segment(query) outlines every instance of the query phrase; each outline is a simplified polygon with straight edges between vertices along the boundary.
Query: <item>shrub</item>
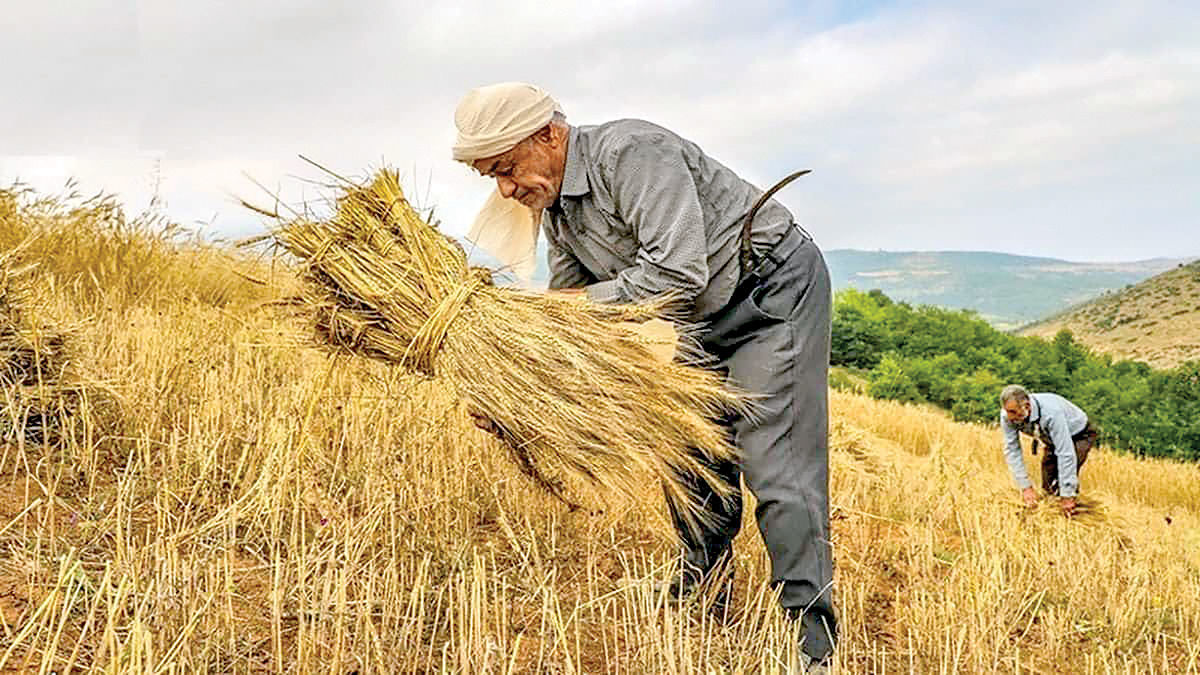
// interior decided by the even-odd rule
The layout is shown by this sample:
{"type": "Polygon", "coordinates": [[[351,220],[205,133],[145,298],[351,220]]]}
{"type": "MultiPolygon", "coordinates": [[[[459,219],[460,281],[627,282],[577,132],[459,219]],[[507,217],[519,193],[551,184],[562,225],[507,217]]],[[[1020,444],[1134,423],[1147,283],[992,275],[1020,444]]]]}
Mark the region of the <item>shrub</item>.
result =
{"type": "Polygon", "coordinates": [[[884,355],[878,366],[872,371],[870,383],[868,389],[869,394],[874,397],[905,402],[918,402],[923,399],[914,379],[906,372],[900,357],[893,353],[884,355]]]}

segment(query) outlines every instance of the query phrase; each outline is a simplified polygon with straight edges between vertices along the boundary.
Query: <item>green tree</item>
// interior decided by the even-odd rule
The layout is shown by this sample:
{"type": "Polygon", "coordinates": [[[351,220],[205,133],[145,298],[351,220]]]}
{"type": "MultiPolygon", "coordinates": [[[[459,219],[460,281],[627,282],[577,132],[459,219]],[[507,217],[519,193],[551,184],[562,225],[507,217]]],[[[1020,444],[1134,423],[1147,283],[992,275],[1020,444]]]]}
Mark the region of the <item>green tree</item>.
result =
{"type": "Polygon", "coordinates": [[[1000,409],[999,394],[1006,383],[989,370],[981,370],[969,375],[965,374],[958,377],[953,381],[954,401],[950,411],[956,420],[963,421],[989,422],[998,419],[1000,409]]]}
{"type": "Polygon", "coordinates": [[[1061,363],[1068,375],[1072,374],[1084,364],[1089,354],[1087,349],[1075,341],[1072,333],[1066,329],[1062,329],[1054,337],[1052,343],[1057,360],[1061,363]]]}
{"type": "Polygon", "coordinates": [[[869,291],[867,295],[880,307],[886,307],[894,303],[881,289],[876,288],[869,291]]]}
{"type": "Polygon", "coordinates": [[[878,364],[886,345],[886,329],[877,316],[878,307],[873,299],[856,291],[839,293],[833,312],[831,343],[831,364],[870,370],[878,364]]]}
{"type": "Polygon", "coordinates": [[[1053,346],[1041,340],[1031,339],[1026,342],[1016,358],[1010,361],[1012,370],[1004,373],[1010,381],[1021,384],[1031,391],[1050,391],[1066,395],[1069,378],[1067,369],[1060,360],[1058,352],[1053,346]]]}
{"type": "Polygon", "coordinates": [[[921,394],[913,378],[905,370],[904,364],[899,356],[894,353],[889,353],[884,355],[876,368],[872,371],[868,391],[872,397],[909,402],[918,402],[922,400],[921,394]]]}

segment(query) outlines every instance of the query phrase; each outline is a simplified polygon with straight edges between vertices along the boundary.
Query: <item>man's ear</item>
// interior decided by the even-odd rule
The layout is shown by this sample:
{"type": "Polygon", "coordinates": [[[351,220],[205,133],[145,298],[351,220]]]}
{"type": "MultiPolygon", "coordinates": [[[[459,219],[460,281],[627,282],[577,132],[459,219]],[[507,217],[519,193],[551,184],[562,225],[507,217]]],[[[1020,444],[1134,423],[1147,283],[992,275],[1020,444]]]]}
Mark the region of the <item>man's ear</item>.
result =
{"type": "Polygon", "coordinates": [[[552,124],[547,124],[536,132],[535,131],[534,138],[540,142],[547,145],[554,146],[558,144],[558,137],[554,129],[552,124]]]}

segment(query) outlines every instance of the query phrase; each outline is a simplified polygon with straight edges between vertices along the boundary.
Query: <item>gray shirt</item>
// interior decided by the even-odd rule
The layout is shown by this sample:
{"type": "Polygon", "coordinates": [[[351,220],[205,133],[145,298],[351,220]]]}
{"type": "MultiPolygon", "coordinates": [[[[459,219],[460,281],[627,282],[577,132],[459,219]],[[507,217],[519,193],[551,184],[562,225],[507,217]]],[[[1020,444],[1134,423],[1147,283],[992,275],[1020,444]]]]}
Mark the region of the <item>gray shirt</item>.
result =
{"type": "Polygon", "coordinates": [[[1072,437],[1085,429],[1088,422],[1087,414],[1064,397],[1051,393],[1030,394],[1030,413],[1025,420],[1015,425],[1010,423],[1002,410],[1001,415],[1001,426],[1004,437],[1004,454],[1014,480],[1021,489],[1032,486],[1023,461],[1019,435],[1023,432],[1031,436],[1043,436],[1053,445],[1058,467],[1059,495],[1065,497],[1077,496],[1079,485],[1075,448],[1072,437]]]}
{"type": "MultiPolygon", "coordinates": [[[[600,302],[636,302],[672,292],[682,303],[690,320],[701,321],[727,305],[740,276],[739,254],[743,219],[762,192],[686,140],[659,126],[641,120],[619,120],[599,125],[570,128],[564,177],[558,201],[543,215],[542,228],[547,238],[551,289],[586,287],[589,297],[600,302]]],[[[751,239],[757,253],[762,253],[783,236],[792,220],[790,212],[772,199],[760,209],[754,221],[751,239]]]]}

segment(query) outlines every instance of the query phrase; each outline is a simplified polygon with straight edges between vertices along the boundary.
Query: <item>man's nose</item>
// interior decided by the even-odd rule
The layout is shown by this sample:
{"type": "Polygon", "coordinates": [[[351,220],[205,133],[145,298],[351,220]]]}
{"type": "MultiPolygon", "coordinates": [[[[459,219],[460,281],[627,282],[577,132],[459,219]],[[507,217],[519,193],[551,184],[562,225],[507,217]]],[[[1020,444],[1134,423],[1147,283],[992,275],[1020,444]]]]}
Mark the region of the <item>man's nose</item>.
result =
{"type": "Polygon", "coordinates": [[[512,197],[516,190],[516,183],[511,179],[504,177],[497,177],[498,188],[502,196],[506,198],[512,198],[512,197]]]}

